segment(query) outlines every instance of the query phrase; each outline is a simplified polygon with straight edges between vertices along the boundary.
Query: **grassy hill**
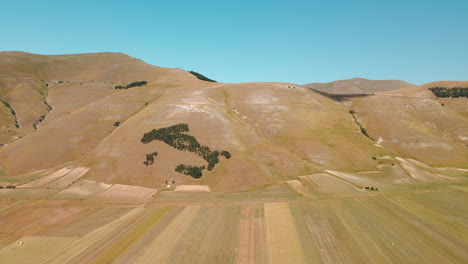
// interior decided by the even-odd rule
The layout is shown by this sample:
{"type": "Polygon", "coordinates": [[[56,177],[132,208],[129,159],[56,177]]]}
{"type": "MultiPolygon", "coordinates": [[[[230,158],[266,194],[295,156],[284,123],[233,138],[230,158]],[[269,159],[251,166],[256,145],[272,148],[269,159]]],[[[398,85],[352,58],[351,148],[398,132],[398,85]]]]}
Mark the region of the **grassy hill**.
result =
{"type": "Polygon", "coordinates": [[[414,86],[414,84],[398,80],[371,80],[360,78],[354,78],[352,79],[335,81],[327,83],[313,83],[305,84],[304,87],[311,88],[315,90],[332,94],[355,94],[370,93],[382,91],[386,91],[399,89],[414,86]]]}
{"type": "Polygon", "coordinates": [[[403,102],[415,100],[424,107],[435,104],[437,99],[426,89],[416,87],[385,94],[352,99],[351,104],[343,104],[302,87],[283,83],[253,83],[231,84],[207,83],[182,70],[156,67],[122,54],[107,53],[49,56],[12,52],[0,53],[0,63],[2,86],[0,97],[15,110],[19,128],[14,127],[14,117],[6,105],[0,105],[1,137],[7,145],[0,148],[0,165],[4,174],[14,176],[66,165],[81,166],[89,168],[83,179],[114,184],[126,184],[157,188],[168,180],[183,183],[207,184],[215,191],[240,191],[269,185],[326,170],[335,170],[351,172],[377,169],[382,163],[376,157],[393,157],[400,155],[420,159],[432,165],[467,167],[463,160],[466,155],[466,111],[456,100],[428,109],[402,111],[403,102]],[[207,162],[197,154],[176,149],[158,141],[143,144],[139,141],[147,131],[171,126],[179,123],[188,124],[191,135],[202,145],[214,150],[227,150],[233,155],[230,159],[221,159],[212,171],[205,171],[199,180],[175,171],[179,163],[202,167],[207,162]],[[124,89],[113,89],[118,85],[124,86],[136,81],[146,81],[147,85],[124,89]],[[144,164],[147,153],[158,153],[150,167],[144,164]],[[432,152],[417,150],[416,140],[432,152]],[[433,153],[439,150],[446,156],[439,159],[433,153]],[[427,124],[431,119],[438,119],[436,127],[427,124]],[[428,112],[436,109],[443,117],[428,112]],[[370,138],[361,133],[363,128],[369,133],[370,138]],[[407,121],[412,122],[410,135],[407,121]],[[430,127],[432,137],[426,138],[430,127]],[[394,111],[380,116],[383,111],[394,111]],[[355,112],[354,116],[349,113],[352,108],[355,112]]]}
{"type": "Polygon", "coordinates": [[[354,100],[350,106],[356,113],[362,123],[373,137],[380,141],[382,146],[399,154],[418,159],[434,166],[467,166],[468,153],[467,149],[468,143],[468,118],[467,98],[438,98],[427,88],[434,87],[468,87],[468,82],[440,81],[403,89],[378,93],[374,96],[364,97],[354,100]]]}

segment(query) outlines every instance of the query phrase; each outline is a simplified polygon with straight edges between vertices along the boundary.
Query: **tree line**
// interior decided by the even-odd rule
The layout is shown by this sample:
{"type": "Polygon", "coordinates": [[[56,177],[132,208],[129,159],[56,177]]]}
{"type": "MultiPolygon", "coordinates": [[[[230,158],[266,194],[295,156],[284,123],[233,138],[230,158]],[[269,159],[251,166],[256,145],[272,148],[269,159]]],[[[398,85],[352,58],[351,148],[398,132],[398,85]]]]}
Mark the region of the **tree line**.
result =
{"type": "Polygon", "coordinates": [[[467,88],[459,87],[450,88],[440,87],[430,87],[432,88],[428,88],[435,96],[445,98],[456,98],[463,97],[468,98],[468,86],[467,88]]]}
{"type": "Polygon", "coordinates": [[[216,81],[209,78],[201,74],[194,71],[189,71],[189,73],[193,74],[195,76],[199,79],[205,81],[212,82],[216,82],[216,81]]]}
{"type": "Polygon", "coordinates": [[[134,87],[147,85],[147,81],[136,81],[138,82],[133,82],[129,84],[124,86],[118,85],[113,88],[117,89],[128,89],[134,87]]]}

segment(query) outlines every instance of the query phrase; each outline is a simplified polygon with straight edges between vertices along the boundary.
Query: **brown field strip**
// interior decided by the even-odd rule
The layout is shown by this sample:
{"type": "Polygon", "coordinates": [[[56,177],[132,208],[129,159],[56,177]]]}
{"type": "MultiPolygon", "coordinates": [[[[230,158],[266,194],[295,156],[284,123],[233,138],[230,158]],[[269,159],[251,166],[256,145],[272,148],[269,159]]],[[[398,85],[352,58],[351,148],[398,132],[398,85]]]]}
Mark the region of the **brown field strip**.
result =
{"type": "MultiPolygon", "coordinates": [[[[71,207],[58,207],[53,211],[47,214],[33,223],[16,232],[23,235],[43,235],[47,234],[50,229],[56,228],[62,226],[67,226],[75,221],[79,221],[83,217],[84,217],[93,210],[89,208],[71,207]]],[[[59,235],[64,236],[63,233],[59,235]]]]}
{"type": "Polygon", "coordinates": [[[298,234],[295,228],[294,222],[287,203],[268,203],[264,205],[267,231],[268,250],[270,263],[303,263],[305,262],[303,250],[300,242],[298,238],[298,234]]]}
{"type": "Polygon", "coordinates": [[[15,232],[20,229],[24,228],[45,216],[46,216],[56,210],[56,208],[31,207],[30,207],[23,207],[4,215],[0,219],[0,233],[7,234],[15,232]]]}
{"type": "Polygon", "coordinates": [[[179,214],[184,208],[182,207],[174,207],[162,218],[147,232],[140,239],[134,243],[120,256],[116,260],[112,262],[116,264],[118,263],[123,264],[130,263],[134,263],[136,259],[152,242],[158,236],[167,229],[167,228],[172,222],[179,214]]]}
{"type": "Polygon", "coordinates": [[[0,250],[0,259],[3,264],[22,264],[41,263],[49,257],[55,254],[65,248],[69,246],[78,239],[77,238],[49,237],[31,236],[23,237],[19,240],[24,244],[18,244],[15,242],[1,249],[0,250]]]}
{"type": "Polygon", "coordinates": [[[77,236],[81,237],[86,235],[100,228],[125,215],[130,212],[134,208],[118,208],[106,207],[102,208],[98,207],[90,207],[89,210],[91,211],[86,210],[84,214],[79,216],[79,218],[75,221],[66,225],[60,225],[52,227],[40,233],[43,235],[54,236],[77,236]]]}
{"type": "Polygon", "coordinates": [[[0,192],[0,199],[22,199],[20,200],[27,199],[39,199],[44,198],[53,194],[58,191],[57,190],[45,189],[1,189],[0,192]]]}
{"type": "Polygon", "coordinates": [[[86,200],[90,202],[105,203],[143,203],[151,199],[152,195],[156,193],[157,190],[155,189],[146,188],[137,186],[125,185],[116,184],[111,187],[98,195],[86,200]]]}
{"type": "Polygon", "coordinates": [[[114,243],[113,243],[111,247],[101,254],[91,263],[110,263],[117,259],[121,255],[134,243],[144,235],[148,231],[164,216],[173,208],[169,207],[163,207],[158,209],[148,217],[144,219],[143,223],[138,223],[138,225],[121,239],[114,243]]]}
{"type": "Polygon", "coordinates": [[[273,186],[247,192],[227,193],[222,196],[221,200],[229,202],[236,201],[253,201],[258,200],[256,201],[269,200],[281,200],[298,199],[302,197],[297,193],[287,184],[282,184],[284,185],[273,186]]]}
{"type": "Polygon", "coordinates": [[[80,179],[76,182],[70,186],[55,194],[51,196],[51,198],[60,199],[85,199],[100,194],[108,189],[113,185],[102,183],[98,183],[93,181],[85,180],[80,179]]]}
{"type": "Polygon", "coordinates": [[[97,242],[105,236],[126,222],[131,219],[143,210],[143,208],[136,208],[131,211],[110,223],[90,233],[76,241],[72,244],[62,250],[57,252],[55,255],[50,257],[42,263],[55,264],[61,264],[66,263],[97,242]]]}
{"type": "Polygon", "coordinates": [[[60,190],[65,188],[72,184],[84,175],[89,169],[87,168],[79,167],[68,173],[62,177],[44,186],[47,188],[56,189],[60,189],[60,190]]]}
{"type": "Polygon", "coordinates": [[[342,179],[332,175],[328,174],[316,174],[308,176],[312,181],[318,185],[317,191],[322,195],[333,197],[346,197],[360,195],[365,195],[365,193],[354,185],[342,179]]]}
{"type": "Polygon", "coordinates": [[[248,204],[241,207],[237,242],[236,249],[236,255],[235,262],[240,264],[243,263],[268,263],[268,249],[266,233],[266,227],[264,209],[262,204],[248,204]]]}
{"type": "Polygon", "coordinates": [[[7,206],[0,208],[0,216],[8,214],[20,208],[28,205],[32,203],[32,201],[30,200],[11,200],[11,203],[7,206]]]}
{"type": "Polygon", "coordinates": [[[168,204],[174,204],[183,203],[192,204],[190,203],[197,204],[209,204],[217,202],[220,199],[221,193],[207,192],[200,192],[192,193],[182,192],[178,192],[162,191],[152,200],[148,203],[149,205],[168,204]]]}
{"type": "Polygon", "coordinates": [[[58,170],[45,176],[41,178],[25,184],[19,186],[17,187],[24,188],[35,188],[43,186],[50,183],[55,180],[56,180],[61,177],[72,171],[74,169],[66,167],[58,170]]]}

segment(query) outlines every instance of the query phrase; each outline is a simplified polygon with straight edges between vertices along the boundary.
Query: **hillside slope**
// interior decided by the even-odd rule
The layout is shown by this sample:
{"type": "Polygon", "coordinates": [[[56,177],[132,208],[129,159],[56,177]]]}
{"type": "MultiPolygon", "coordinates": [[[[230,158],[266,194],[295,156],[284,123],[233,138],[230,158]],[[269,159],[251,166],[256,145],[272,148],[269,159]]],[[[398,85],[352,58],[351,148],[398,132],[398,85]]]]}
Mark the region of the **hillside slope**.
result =
{"type": "Polygon", "coordinates": [[[431,165],[466,167],[467,112],[465,99],[446,99],[444,108],[425,86],[421,86],[354,99],[343,104],[302,87],[283,83],[254,83],[230,84],[205,82],[182,70],[156,67],[125,55],[112,53],[48,56],[17,53],[1,53],[2,98],[7,104],[0,104],[3,138],[9,140],[7,145],[0,148],[1,174],[11,177],[31,178],[39,171],[68,166],[87,168],[83,179],[105,183],[134,185],[158,189],[166,182],[206,184],[214,191],[241,191],[270,185],[327,170],[351,172],[377,170],[382,163],[395,161],[395,157],[416,158],[431,165]],[[233,158],[219,157],[219,162],[212,171],[204,170],[200,180],[174,171],[177,165],[206,166],[208,161],[195,153],[177,149],[157,140],[144,145],[141,141],[144,134],[152,130],[172,126],[180,123],[189,125],[187,133],[202,145],[214,150],[228,150],[233,158]],[[134,81],[148,81],[146,85],[125,89],[113,89],[117,85],[125,85],[134,81]],[[159,153],[154,158],[154,164],[144,165],[148,153],[159,153]],[[363,128],[367,129],[370,137],[363,135],[363,128]],[[435,152],[444,155],[440,159],[435,152]]]}
{"type": "Polygon", "coordinates": [[[371,93],[375,92],[384,91],[395,90],[414,86],[414,84],[398,80],[371,80],[360,78],[355,78],[351,79],[345,80],[340,80],[327,83],[313,83],[305,84],[304,87],[315,89],[315,90],[332,94],[354,94],[371,93]]]}
{"type": "Polygon", "coordinates": [[[6,111],[0,110],[0,120],[4,119],[5,124],[0,131],[1,144],[11,143],[17,136],[23,136],[36,130],[42,121],[50,122],[94,101],[116,92],[113,86],[144,80],[154,84],[176,85],[178,83],[193,82],[196,78],[187,72],[180,69],[161,68],[147,64],[142,61],[120,53],[101,53],[58,55],[47,56],[20,52],[0,52],[0,99],[8,104],[16,115],[12,116],[6,111]],[[11,120],[16,118],[18,127],[11,120]]]}
{"type": "Polygon", "coordinates": [[[468,98],[438,98],[427,88],[434,87],[468,87],[468,82],[441,81],[393,91],[377,93],[373,96],[364,97],[354,100],[350,106],[356,113],[360,121],[370,134],[384,147],[392,150],[401,155],[417,159],[434,166],[455,166],[468,167],[468,98]]]}

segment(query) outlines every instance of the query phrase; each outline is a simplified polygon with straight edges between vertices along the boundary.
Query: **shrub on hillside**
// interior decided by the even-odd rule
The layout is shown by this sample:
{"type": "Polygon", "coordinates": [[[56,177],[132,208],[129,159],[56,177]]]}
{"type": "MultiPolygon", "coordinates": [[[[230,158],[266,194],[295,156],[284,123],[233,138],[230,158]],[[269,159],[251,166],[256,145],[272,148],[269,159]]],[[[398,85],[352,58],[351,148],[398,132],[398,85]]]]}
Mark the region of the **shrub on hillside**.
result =
{"type": "Polygon", "coordinates": [[[117,89],[128,89],[134,87],[147,85],[147,82],[145,81],[136,81],[138,82],[133,82],[129,84],[124,86],[120,85],[115,86],[114,88],[117,89]]]}
{"type": "Polygon", "coordinates": [[[205,81],[212,82],[216,82],[216,81],[209,78],[199,73],[193,71],[189,71],[189,73],[193,74],[195,76],[199,79],[205,81]]]}

